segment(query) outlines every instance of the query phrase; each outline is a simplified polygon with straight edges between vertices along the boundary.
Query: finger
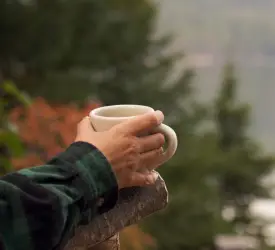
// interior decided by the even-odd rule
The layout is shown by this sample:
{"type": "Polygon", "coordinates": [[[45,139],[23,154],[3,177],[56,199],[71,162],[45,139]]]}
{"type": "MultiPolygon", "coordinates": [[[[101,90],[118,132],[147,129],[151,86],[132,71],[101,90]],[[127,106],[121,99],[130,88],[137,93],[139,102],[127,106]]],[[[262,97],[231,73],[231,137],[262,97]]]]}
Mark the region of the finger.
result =
{"type": "Polygon", "coordinates": [[[155,184],[155,183],[158,178],[158,173],[153,171],[146,174],[137,172],[136,172],[132,174],[132,178],[130,183],[128,184],[133,187],[134,186],[141,186],[139,187],[151,185],[155,184]]]}
{"type": "Polygon", "coordinates": [[[160,166],[163,162],[163,148],[159,148],[159,149],[154,150],[141,154],[140,162],[139,167],[140,165],[140,169],[148,169],[150,170],[155,169],[160,166]]]}
{"type": "Polygon", "coordinates": [[[144,153],[150,151],[161,148],[163,146],[165,142],[165,138],[163,134],[159,133],[155,134],[138,138],[139,147],[140,149],[140,153],[144,153]]]}
{"type": "Polygon", "coordinates": [[[78,126],[78,130],[91,129],[93,130],[91,131],[95,131],[90,120],[90,118],[91,117],[87,116],[85,117],[79,122],[78,126]]]}
{"type": "Polygon", "coordinates": [[[116,129],[120,131],[125,134],[133,135],[137,135],[141,133],[152,131],[155,127],[162,123],[164,119],[164,114],[160,111],[157,111],[153,112],[149,112],[145,114],[138,116],[137,116],[122,123],[118,125],[117,125],[116,129]]]}

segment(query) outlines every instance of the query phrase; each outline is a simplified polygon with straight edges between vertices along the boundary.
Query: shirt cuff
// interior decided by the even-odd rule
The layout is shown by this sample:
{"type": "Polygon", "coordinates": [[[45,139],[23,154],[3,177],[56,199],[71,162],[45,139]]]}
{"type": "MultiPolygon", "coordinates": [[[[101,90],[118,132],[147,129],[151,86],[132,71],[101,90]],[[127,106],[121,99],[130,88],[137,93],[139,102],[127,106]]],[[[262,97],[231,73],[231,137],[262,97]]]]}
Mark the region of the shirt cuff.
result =
{"type": "Polygon", "coordinates": [[[77,186],[79,186],[84,192],[84,199],[86,204],[84,204],[83,210],[89,209],[95,206],[95,202],[97,205],[97,212],[100,214],[104,213],[108,211],[114,207],[117,201],[118,197],[118,186],[116,178],[111,166],[105,156],[94,146],[88,143],[84,142],[75,142],[64,152],[60,154],[57,158],[62,161],[73,164],[73,169],[78,173],[80,177],[80,181],[77,186]]]}

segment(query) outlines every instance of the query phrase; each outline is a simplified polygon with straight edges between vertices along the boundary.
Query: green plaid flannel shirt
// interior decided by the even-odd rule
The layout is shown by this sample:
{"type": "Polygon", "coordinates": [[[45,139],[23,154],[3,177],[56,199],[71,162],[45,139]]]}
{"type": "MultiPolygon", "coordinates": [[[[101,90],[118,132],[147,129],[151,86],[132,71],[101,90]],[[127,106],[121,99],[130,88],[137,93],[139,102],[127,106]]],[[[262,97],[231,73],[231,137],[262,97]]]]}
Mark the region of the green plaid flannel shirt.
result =
{"type": "Polygon", "coordinates": [[[55,250],[62,249],[73,235],[75,227],[81,224],[89,223],[94,217],[111,209],[115,204],[117,200],[118,190],[116,179],[109,164],[103,154],[90,144],[82,142],[75,142],[67,150],[51,160],[45,165],[22,170],[17,172],[11,173],[0,178],[0,250],[55,250]],[[102,204],[97,203],[102,200],[102,204]]]}

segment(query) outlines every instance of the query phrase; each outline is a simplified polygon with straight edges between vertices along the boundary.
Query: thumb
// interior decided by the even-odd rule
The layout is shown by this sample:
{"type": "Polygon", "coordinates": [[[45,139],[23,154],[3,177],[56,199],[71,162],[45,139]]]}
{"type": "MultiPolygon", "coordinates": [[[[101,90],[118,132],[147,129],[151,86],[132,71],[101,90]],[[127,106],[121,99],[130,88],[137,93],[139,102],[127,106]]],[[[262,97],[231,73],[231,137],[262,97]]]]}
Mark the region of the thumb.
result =
{"type": "Polygon", "coordinates": [[[131,182],[131,186],[146,186],[155,184],[155,183],[159,176],[157,172],[153,171],[148,173],[144,173],[134,172],[132,175],[131,182]]]}
{"type": "Polygon", "coordinates": [[[87,131],[87,129],[91,130],[95,132],[95,129],[93,127],[89,116],[84,117],[79,123],[78,126],[78,132],[83,131],[87,131]]]}

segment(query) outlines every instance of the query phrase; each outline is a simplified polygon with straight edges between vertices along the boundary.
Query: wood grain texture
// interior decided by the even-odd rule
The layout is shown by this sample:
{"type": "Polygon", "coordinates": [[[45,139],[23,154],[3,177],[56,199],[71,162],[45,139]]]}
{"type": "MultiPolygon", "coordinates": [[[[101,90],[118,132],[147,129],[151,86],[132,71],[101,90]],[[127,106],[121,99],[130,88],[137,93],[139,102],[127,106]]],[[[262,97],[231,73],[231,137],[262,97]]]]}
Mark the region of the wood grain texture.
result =
{"type": "Polygon", "coordinates": [[[119,233],[117,233],[117,234],[110,238],[94,246],[86,248],[88,249],[86,250],[119,250],[120,248],[119,233]]]}
{"type": "Polygon", "coordinates": [[[118,202],[114,208],[108,212],[96,218],[88,225],[77,228],[74,236],[63,250],[119,250],[119,232],[126,227],[137,223],[148,216],[166,207],[168,203],[168,193],[165,182],[159,174],[159,177],[154,185],[146,187],[137,187],[120,190],[118,202]]]}

